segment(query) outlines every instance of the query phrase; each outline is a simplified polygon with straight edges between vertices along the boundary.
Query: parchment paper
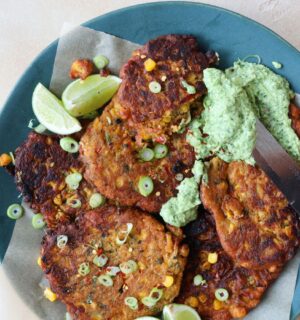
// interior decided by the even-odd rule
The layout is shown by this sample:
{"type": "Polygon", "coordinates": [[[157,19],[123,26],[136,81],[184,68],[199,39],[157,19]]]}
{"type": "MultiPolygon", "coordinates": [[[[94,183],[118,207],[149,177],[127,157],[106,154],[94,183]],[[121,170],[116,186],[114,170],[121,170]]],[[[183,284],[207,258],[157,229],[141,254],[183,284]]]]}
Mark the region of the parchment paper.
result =
{"type": "MultiPolygon", "coordinates": [[[[41,319],[54,320],[63,320],[65,315],[65,307],[59,302],[52,303],[43,298],[43,291],[40,287],[39,284],[43,276],[41,270],[36,263],[39,253],[40,242],[44,231],[37,231],[32,228],[31,223],[32,212],[26,205],[26,213],[25,217],[17,221],[13,234],[10,245],[7,251],[3,264],[5,272],[20,295],[25,302],[41,319]]],[[[131,53],[138,45],[132,43],[107,34],[82,27],[78,27],[66,33],[65,30],[70,30],[70,25],[64,27],[64,35],[60,38],[50,87],[53,92],[60,96],[63,90],[70,81],[68,74],[71,63],[77,58],[91,58],[100,53],[106,55],[110,60],[109,68],[117,75],[121,66],[129,57],[131,53]]],[[[298,267],[300,260],[300,251],[297,256],[289,263],[280,277],[269,289],[260,305],[248,315],[245,319],[250,320],[288,320],[294,290],[298,267]]]]}

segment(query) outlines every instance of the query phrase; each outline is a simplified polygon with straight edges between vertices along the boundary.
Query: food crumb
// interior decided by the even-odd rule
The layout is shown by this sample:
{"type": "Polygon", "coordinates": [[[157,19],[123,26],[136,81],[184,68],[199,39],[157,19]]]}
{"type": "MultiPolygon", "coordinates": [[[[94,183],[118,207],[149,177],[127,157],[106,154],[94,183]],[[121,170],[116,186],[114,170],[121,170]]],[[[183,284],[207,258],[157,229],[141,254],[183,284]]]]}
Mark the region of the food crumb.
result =
{"type": "Polygon", "coordinates": [[[272,65],[275,67],[273,68],[280,69],[284,66],[279,62],[275,61],[272,61],[272,65]]]}

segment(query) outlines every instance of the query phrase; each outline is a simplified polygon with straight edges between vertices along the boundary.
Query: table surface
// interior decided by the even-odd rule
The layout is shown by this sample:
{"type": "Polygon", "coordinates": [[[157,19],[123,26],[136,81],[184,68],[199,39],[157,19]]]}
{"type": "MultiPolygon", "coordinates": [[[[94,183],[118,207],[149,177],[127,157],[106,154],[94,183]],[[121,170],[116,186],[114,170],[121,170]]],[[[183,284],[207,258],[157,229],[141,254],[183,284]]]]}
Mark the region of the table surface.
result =
{"type": "MultiPolygon", "coordinates": [[[[36,57],[38,53],[59,36],[62,25],[66,21],[74,24],[78,24],[102,14],[120,8],[140,3],[153,2],[148,0],[141,1],[131,0],[106,1],[92,0],[83,2],[79,0],[66,0],[62,1],[56,0],[24,0],[6,1],[2,0],[0,4],[0,38],[2,42],[0,49],[1,72],[0,83],[0,109],[17,81],[31,61],[36,57]]],[[[202,1],[200,2],[212,4],[235,11],[262,23],[276,32],[300,50],[300,39],[298,31],[300,27],[300,0],[255,0],[251,1],[243,0],[216,0],[214,1],[202,1]]],[[[0,266],[0,318],[12,320],[26,319],[31,320],[38,320],[18,296],[14,289],[5,277],[3,271],[0,266]]]]}

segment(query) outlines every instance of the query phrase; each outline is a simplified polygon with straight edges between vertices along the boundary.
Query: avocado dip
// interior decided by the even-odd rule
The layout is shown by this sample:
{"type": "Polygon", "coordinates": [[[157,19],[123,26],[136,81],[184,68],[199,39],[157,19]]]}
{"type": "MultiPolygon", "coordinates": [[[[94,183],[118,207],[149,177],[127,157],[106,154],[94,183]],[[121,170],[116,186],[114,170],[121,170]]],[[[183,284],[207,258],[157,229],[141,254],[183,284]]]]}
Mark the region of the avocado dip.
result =
{"type": "Polygon", "coordinates": [[[252,153],[255,146],[256,136],[256,116],[260,119],[268,129],[291,156],[300,162],[300,141],[292,128],[288,113],[290,101],[294,95],[289,86],[288,81],[263,65],[241,61],[236,61],[233,66],[224,72],[214,68],[205,69],[203,80],[207,88],[208,92],[204,100],[204,110],[198,118],[193,119],[189,126],[187,137],[188,143],[193,146],[196,154],[196,160],[193,170],[194,178],[185,178],[177,188],[178,194],[163,205],[160,214],[166,222],[177,227],[185,225],[197,217],[197,209],[200,203],[199,189],[198,185],[205,174],[204,160],[212,156],[217,156],[227,162],[242,160],[250,164],[254,164],[252,153]]]}

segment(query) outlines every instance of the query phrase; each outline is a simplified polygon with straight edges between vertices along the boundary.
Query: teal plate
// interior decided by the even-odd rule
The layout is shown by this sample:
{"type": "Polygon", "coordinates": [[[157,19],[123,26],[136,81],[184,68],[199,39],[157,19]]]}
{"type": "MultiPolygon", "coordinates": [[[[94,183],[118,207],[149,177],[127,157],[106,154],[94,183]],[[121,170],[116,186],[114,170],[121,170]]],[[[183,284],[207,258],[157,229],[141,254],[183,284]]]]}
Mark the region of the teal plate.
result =
{"type": "MultiPolygon", "coordinates": [[[[220,53],[222,67],[230,66],[236,59],[245,57],[250,54],[258,54],[262,59],[263,63],[272,68],[271,62],[275,60],[284,64],[284,69],[275,70],[287,78],[296,92],[300,92],[300,52],[269,29],[247,18],[232,12],[216,7],[197,3],[173,1],[145,4],[121,9],[96,18],[84,24],[84,26],[99,30],[142,44],[148,40],[163,34],[175,33],[184,34],[191,34],[196,35],[203,50],[213,49],[220,53]]],[[[27,124],[33,116],[31,105],[31,98],[33,90],[38,82],[49,85],[51,77],[58,41],[55,41],[38,56],[29,67],[18,82],[9,97],[0,116],[0,153],[15,149],[26,137],[29,131],[27,124]]],[[[3,260],[15,223],[6,217],[6,209],[11,203],[15,203],[18,195],[12,179],[4,170],[0,170],[0,202],[2,210],[0,214],[0,259],[3,260]]],[[[298,292],[297,300],[299,305],[293,305],[293,310],[300,310],[300,292],[298,292]]]]}

